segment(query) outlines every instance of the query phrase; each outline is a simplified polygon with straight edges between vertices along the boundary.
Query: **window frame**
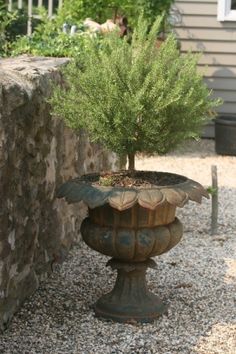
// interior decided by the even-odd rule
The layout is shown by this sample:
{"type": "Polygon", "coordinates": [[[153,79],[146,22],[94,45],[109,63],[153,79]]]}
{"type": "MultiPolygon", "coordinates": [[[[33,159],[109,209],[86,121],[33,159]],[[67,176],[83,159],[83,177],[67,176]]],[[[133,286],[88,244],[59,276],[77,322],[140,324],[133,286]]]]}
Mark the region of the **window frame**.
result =
{"type": "Polygon", "coordinates": [[[217,20],[221,22],[226,21],[235,21],[236,23],[236,10],[232,10],[231,7],[231,0],[218,0],[217,18],[217,20]]]}

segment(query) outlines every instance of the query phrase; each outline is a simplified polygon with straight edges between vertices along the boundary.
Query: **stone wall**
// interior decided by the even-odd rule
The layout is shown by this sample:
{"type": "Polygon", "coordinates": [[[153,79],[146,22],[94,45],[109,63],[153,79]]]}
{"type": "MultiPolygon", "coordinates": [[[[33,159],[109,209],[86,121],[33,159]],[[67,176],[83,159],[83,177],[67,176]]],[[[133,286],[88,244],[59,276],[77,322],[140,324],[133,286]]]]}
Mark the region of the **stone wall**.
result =
{"type": "Polygon", "coordinates": [[[50,84],[52,80],[61,81],[60,66],[67,64],[67,59],[21,57],[16,59],[5,59],[0,61],[0,329],[5,328],[14,313],[24,300],[34,292],[40,282],[51,272],[53,263],[62,261],[73,243],[78,241],[78,233],[81,221],[86,212],[85,206],[78,204],[69,206],[62,200],[55,200],[55,190],[63,181],[81,174],[102,169],[115,168],[116,159],[114,155],[109,154],[96,145],[90,144],[85,134],[81,133],[77,135],[63,125],[61,121],[50,116],[50,108],[46,100],[51,91],[50,84]]]}

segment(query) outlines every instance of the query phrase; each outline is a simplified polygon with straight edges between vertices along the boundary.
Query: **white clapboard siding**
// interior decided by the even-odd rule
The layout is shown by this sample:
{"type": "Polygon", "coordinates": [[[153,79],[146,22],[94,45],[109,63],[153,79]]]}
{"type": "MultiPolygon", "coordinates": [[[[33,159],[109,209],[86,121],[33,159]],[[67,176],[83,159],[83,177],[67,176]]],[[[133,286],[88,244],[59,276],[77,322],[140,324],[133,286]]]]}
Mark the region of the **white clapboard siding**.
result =
{"type": "Polygon", "coordinates": [[[214,3],[217,4],[217,0],[206,0],[208,1],[204,0],[179,0],[178,3],[185,3],[189,4],[190,3],[199,4],[204,3],[204,4],[208,3],[210,4],[214,3]]]}
{"type": "Polygon", "coordinates": [[[222,114],[222,113],[226,114],[230,113],[228,114],[235,114],[236,110],[236,103],[230,103],[224,102],[224,105],[218,107],[217,112],[218,110],[218,113],[222,114]]]}
{"type": "Polygon", "coordinates": [[[223,90],[219,90],[217,91],[213,91],[212,96],[214,98],[219,98],[219,97],[223,99],[224,101],[225,102],[230,103],[234,103],[236,100],[236,93],[235,91],[223,90]]]}
{"type": "Polygon", "coordinates": [[[190,50],[211,53],[230,53],[235,54],[236,52],[236,43],[220,41],[208,41],[194,40],[182,39],[181,42],[181,49],[184,51],[190,50]]]}
{"type": "Polygon", "coordinates": [[[199,64],[204,65],[209,65],[222,66],[231,67],[236,66],[236,61],[235,54],[222,54],[224,53],[218,54],[220,53],[210,54],[206,53],[202,55],[199,60],[199,64]]]}
{"type": "Polygon", "coordinates": [[[205,80],[204,80],[209,87],[210,88],[215,90],[216,92],[216,94],[219,90],[232,91],[236,92],[236,78],[221,78],[215,77],[217,78],[211,77],[213,78],[205,78],[205,80]]]}
{"type": "Polygon", "coordinates": [[[176,28],[175,31],[179,39],[202,40],[202,41],[207,40],[211,40],[215,41],[217,37],[217,40],[226,41],[236,41],[236,28],[230,28],[226,30],[228,31],[222,31],[222,28],[197,28],[191,27],[193,28],[184,27],[186,28],[176,28]]]}
{"type": "Polygon", "coordinates": [[[201,2],[202,3],[196,2],[186,2],[178,1],[178,10],[182,13],[180,14],[190,15],[194,15],[197,13],[203,16],[213,15],[217,16],[217,6],[215,3],[201,2]]]}
{"type": "Polygon", "coordinates": [[[201,52],[202,54],[199,60],[199,71],[203,73],[205,81],[209,88],[213,89],[213,97],[220,97],[225,101],[222,106],[217,108],[218,112],[224,114],[236,114],[236,22],[221,22],[217,21],[217,10],[218,0],[176,0],[173,9],[178,15],[178,22],[175,26],[175,32],[181,43],[181,50],[183,53],[191,50],[194,52],[201,52]]]}
{"type": "Polygon", "coordinates": [[[229,22],[224,22],[224,23],[216,21],[216,15],[203,16],[199,14],[191,15],[185,15],[181,14],[181,22],[176,24],[176,27],[187,27],[194,28],[192,27],[201,28],[207,28],[205,29],[214,28],[218,28],[222,29],[231,28],[236,28],[236,23],[231,21],[229,22]]]}
{"type": "Polygon", "coordinates": [[[217,66],[199,66],[199,71],[206,77],[213,78],[211,77],[224,78],[236,78],[236,67],[230,67],[232,68],[217,66]]]}

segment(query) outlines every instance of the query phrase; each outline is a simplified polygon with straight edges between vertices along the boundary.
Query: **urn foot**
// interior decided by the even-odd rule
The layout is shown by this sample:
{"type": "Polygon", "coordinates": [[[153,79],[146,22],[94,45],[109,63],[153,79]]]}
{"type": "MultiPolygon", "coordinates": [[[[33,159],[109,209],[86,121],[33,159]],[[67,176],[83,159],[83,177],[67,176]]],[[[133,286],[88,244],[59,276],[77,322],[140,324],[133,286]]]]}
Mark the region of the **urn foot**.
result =
{"type": "Polygon", "coordinates": [[[134,322],[152,322],[166,311],[167,308],[157,296],[148,290],[145,277],[147,268],[154,268],[156,265],[153,260],[149,259],[147,261],[134,263],[129,263],[111,259],[107,265],[111,266],[112,269],[117,269],[117,277],[115,285],[112,291],[99,299],[95,305],[95,312],[96,316],[101,317],[119,322],[133,323],[134,322]]]}

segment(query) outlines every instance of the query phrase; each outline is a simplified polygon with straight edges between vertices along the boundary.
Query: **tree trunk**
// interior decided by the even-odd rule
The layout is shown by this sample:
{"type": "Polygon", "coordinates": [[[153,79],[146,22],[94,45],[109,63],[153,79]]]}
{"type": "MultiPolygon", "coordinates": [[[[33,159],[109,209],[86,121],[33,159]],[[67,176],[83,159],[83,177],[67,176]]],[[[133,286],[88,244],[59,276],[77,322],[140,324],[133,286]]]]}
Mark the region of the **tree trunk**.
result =
{"type": "Polygon", "coordinates": [[[129,155],[128,153],[128,169],[132,171],[135,170],[135,155],[134,153],[130,153],[129,155]]]}

